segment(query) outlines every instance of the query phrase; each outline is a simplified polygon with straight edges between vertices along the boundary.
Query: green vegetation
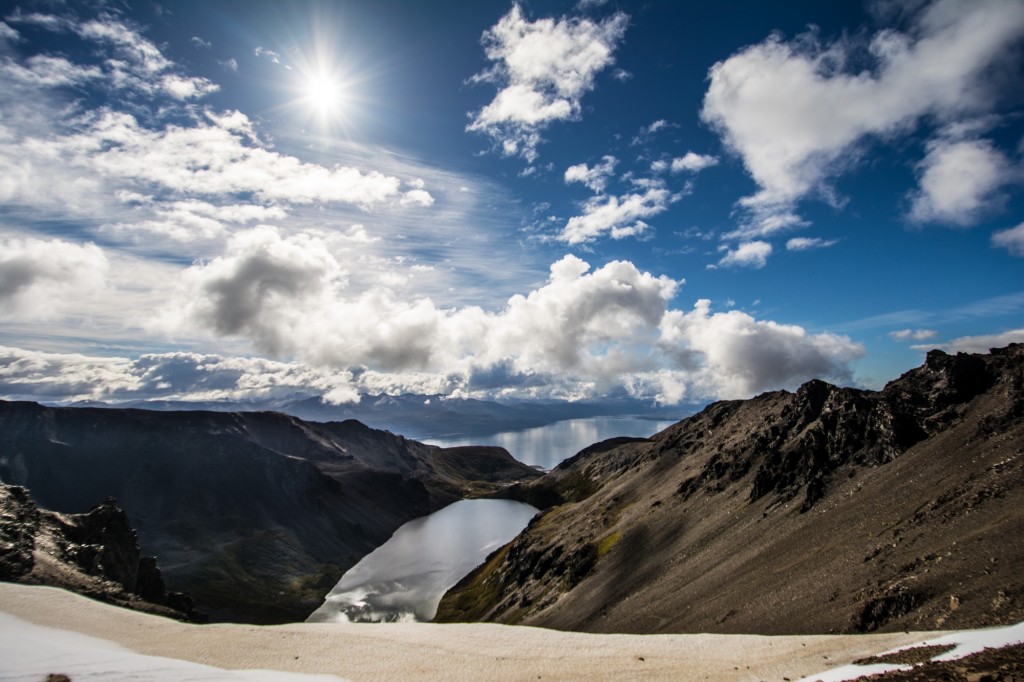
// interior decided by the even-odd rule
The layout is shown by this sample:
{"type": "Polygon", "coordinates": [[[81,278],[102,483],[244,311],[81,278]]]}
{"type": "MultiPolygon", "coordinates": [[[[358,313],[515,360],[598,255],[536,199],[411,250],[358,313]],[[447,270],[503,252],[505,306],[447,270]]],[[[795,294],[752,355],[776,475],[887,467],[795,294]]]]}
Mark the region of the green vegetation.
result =
{"type": "Polygon", "coordinates": [[[510,543],[493,552],[485,561],[446,593],[439,605],[434,622],[473,622],[483,620],[486,613],[500,601],[502,594],[501,579],[497,572],[499,567],[504,563],[510,548],[510,543]]]}
{"type": "Polygon", "coordinates": [[[597,555],[598,559],[603,558],[618,542],[621,538],[621,532],[615,531],[600,540],[597,546],[597,555]]]}

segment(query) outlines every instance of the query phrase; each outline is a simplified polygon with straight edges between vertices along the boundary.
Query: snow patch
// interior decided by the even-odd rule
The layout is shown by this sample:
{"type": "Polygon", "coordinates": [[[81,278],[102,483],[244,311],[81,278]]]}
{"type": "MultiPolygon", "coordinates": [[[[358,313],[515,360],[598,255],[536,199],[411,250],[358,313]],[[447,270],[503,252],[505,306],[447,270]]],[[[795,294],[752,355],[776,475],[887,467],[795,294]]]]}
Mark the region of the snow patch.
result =
{"type": "Polygon", "coordinates": [[[69,631],[39,626],[5,613],[0,613],[0,682],[22,682],[44,680],[50,674],[64,674],[77,682],[81,680],[114,680],[140,682],[344,682],[340,677],[264,670],[227,670],[176,659],[138,654],[114,642],[69,631]]]}

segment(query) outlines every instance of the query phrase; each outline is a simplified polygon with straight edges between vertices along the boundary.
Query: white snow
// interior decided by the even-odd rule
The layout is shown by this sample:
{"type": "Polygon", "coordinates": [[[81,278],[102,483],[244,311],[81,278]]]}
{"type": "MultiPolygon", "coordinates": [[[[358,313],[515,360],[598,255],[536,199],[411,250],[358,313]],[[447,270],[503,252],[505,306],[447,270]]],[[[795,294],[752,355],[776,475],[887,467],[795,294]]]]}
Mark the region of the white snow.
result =
{"type": "Polygon", "coordinates": [[[261,670],[227,670],[175,659],[137,654],[113,642],[65,630],[39,626],[5,613],[0,614],[0,682],[39,682],[51,674],[64,674],[76,682],[94,681],[143,682],[306,682],[345,682],[337,676],[290,673],[261,670]]]}
{"type": "MultiPolygon", "coordinates": [[[[952,650],[929,659],[936,662],[957,660],[982,651],[987,648],[999,648],[1024,643],[1024,622],[1009,626],[961,631],[913,644],[900,647],[878,654],[880,656],[926,646],[956,646],[952,650]]],[[[909,670],[914,666],[881,664],[861,665],[850,664],[803,678],[797,682],[844,682],[875,674],[896,670],[909,670]]]]}

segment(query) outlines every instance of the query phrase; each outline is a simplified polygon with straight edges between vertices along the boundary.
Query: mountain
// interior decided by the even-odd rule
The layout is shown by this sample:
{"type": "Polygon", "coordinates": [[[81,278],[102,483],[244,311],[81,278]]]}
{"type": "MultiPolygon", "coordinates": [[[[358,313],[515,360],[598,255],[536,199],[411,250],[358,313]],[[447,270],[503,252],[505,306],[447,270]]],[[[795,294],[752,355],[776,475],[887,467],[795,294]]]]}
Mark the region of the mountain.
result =
{"type": "Polygon", "coordinates": [[[66,515],[39,508],[30,498],[25,488],[0,484],[0,580],[60,587],[115,605],[182,620],[201,621],[206,619],[193,609],[192,601],[188,596],[168,591],[155,558],[141,556],[135,531],[131,528],[126,514],[111,499],[97,505],[86,513],[66,515]]]}
{"type": "Polygon", "coordinates": [[[492,492],[510,482],[539,476],[498,447],[452,453],[352,421],[318,424],[277,413],[165,412],[126,409],[58,408],[23,402],[0,402],[0,481],[26,487],[38,505],[64,513],[85,512],[98,500],[115,497],[136,529],[142,551],[159,558],[168,586],[194,596],[197,607],[215,619],[263,623],[303,620],[348,568],[389,538],[400,525],[464,497],[492,492]]]}
{"type": "Polygon", "coordinates": [[[234,402],[225,401],[142,400],[116,405],[93,401],[74,403],[72,407],[102,407],[131,408],[161,411],[277,411],[309,421],[319,422],[357,420],[373,427],[419,439],[465,437],[478,436],[542,426],[563,420],[612,415],[643,415],[673,419],[679,417],[680,411],[674,408],[669,411],[642,401],[623,396],[598,402],[571,402],[550,400],[497,402],[435,395],[404,394],[395,396],[362,396],[358,403],[334,405],[324,402],[318,397],[303,397],[275,400],[234,402]]]}
{"type": "Polygon", "coordinates": [[[809,382],[794,393],[773,391],[748,400],[718,402],[647,441],[593,446],[538,480],[514,486],[502,493],[546,508],[518,538],[499,550],[444,597],[436,621],[483,620],[583,631],[639,633],[694,632],[785,634],[972,627],[1024,621],[1024,415],[1024,345],[1017,344],[982,355],[928,353],[925,363],[875,392],[809,382]]]}

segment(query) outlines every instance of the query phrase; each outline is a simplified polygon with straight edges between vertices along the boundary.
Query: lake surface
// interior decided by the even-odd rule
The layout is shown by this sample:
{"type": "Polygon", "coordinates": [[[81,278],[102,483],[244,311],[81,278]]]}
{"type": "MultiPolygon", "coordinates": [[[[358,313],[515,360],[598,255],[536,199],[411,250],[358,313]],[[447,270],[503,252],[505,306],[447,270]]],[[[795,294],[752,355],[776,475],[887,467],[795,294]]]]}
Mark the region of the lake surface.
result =
{"type": "Polygon", "coordinates": [[[539,510],[532,506],[508,500],[464,500],[452,504],[428,516],[413,520],[401,526],[386,543],[366,556],[346,573],[327,596],[323,605],[308,618],[307,622],[386,622],[431,620],[444,593],[484,560],[490,553],[513,539],[539,510]]]}
{"type": "Polygon", "coordinates": [[[592,444],[617,436],[648,437],[674,424],[678,420],[657,420],[639,417],[595,417],[562,421],[541,427],[477,437],[462,437],[451,439],[425,439],[426,443],[447,447],[470,445],[495,445],[505,448],[519,461],[548,470],[592,444]]]}

